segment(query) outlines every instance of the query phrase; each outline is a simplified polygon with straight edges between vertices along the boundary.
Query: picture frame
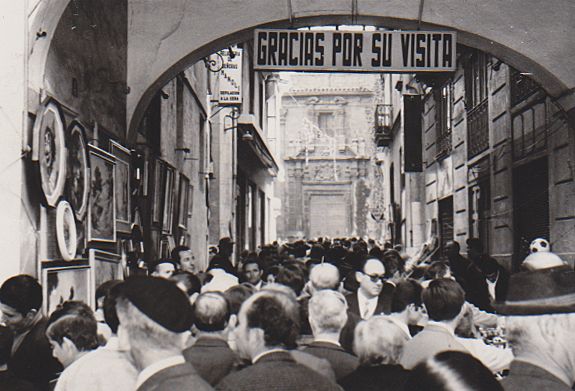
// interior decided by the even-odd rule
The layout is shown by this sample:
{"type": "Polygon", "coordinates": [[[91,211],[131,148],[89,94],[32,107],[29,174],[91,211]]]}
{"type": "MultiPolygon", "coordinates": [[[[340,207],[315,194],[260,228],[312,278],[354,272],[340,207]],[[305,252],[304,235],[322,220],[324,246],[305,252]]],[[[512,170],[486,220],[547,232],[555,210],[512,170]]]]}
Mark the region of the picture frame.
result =
{"type": "Polygon", "coordinates": [[[115,170],[115,219],[117,232],[128,234],[131,232],[131,163],[131,154],[129,149],[110,139],[110,152],[115,158],[116,163],[115,170]]]}
{"type": "Polygon", "coordinates": [[[67,142],[68,152],[68,168],[67,186],[66,190],[67,198],[74,212],[75,216],[78,221],[83,221],[88,208],[90,189],[90,170],[86,139],[85,134],[85,128],[79,121],[75,120],[69,125],[67,142]]]}
{"type": "Polygon", "coordinates": [[[82,301],[94,308],[94,296],[93,281],[91,273],[92,271],[88,260],[84,259],[80,259],[72,261],[47,261],[41,262],[41,283],[44,297],[43,308],[44,313],[48,316],[56,309],[59,304],[69,300],[77,300],[82,301]]]}
{"type": "Polygon", "coordinates": [[[101,149],[89,144],[90,168],[91,173],[90,190],[90,198],[88,214],[87,241],[116,242],[115,205],[115,193],[114,189],[115,179],[115,157],[107,152],[101,149]]]}
{"type": "Polygon", "coordinates": [[[61,199],[56,209],[56,235],[59,252],[65,261],[70,261],[76,258],[77,248],[77,239],[76,222],[72,208],[69,202],[61,199]]]}
{"type": "Polygon", "coordinates": [[[110,280],[122,280],[124,273],[121,255],[96,249],[90,249],[88,258],[90,266],[92,270],[92,286],[96,289],[103,283],[110,280]]]}
{"type": "Polygon", "coordinates": [[[162,185],[164,183],[165,173],[165,164],[159,159],[154,160],[154,172],[153,179],[151,182],[153,187],[152,192],[152,197],[153,203],[151,207],[152,211],[152,224],[156,225],[160,225],[162,221],[163,204],[162,185]]]}
{"type": "Polygon", "coordinates": [[[163,190],[163,198],[162,229],[162,233],[167,234],[171,234],[172,230],[174,214],[174,189],[175,169],[165,164],[165,170],[163,190]]]}
{"type": "Polygon", "coordinates": [[[177,226],[185,231],[187,229],[188,219],[189,202],[190,190],[190,180],[184,174],[180,174],[179,186],[178,193],[178,209],[177,216],[178,214],[177,222],[177,226]]]}
{"type": "Polygon", "coordinates": [[[53,100],[49,100],[40,109],[33,128],[33,137],[32,160],[38,164],[39,175],[45,204],[50,207],[55,207],[59,199],[64,193],[66,181],[67,163],[67,155],[64,119],[60,106],[53,100]]]}

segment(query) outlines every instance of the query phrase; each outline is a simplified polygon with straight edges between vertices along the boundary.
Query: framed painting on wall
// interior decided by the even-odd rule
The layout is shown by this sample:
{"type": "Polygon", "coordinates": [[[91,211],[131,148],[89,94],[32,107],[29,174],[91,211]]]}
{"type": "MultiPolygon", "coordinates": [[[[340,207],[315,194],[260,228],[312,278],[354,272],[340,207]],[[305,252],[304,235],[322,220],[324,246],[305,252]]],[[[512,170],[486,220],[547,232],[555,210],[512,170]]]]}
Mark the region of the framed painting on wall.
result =
{"type": "Polygon", "coordinates": [[[115,198],[116,206],[115,211],[116,231],[129,234],[131,230],[131,189],[130,182],[131,178],[130,155],[130,151],[118,143],[111,140],[110,143],[110,151],[112,155],[114,155],[116,163],[115,170],[115,198]]]}
{"type": "Polygon", "coordinates": [[[189,202],[190,186],[190,182],[188,178],[183,174],[181,174],[180,177],[178,195],[178,215],[177,224],[179,228],[183,229],[187,229],[188,219],[189,202]]]}
{"type": "Polygon", "coordinates": [[[165,167],[166,169],[164,178],[163,189],[163,211],[162,228],[162,232],[166,234],[171,234],[172,230],[174,211],[174,187],[175,169],[171,167],[166,165],[165,167]]]}
{"type": "Polygon", "coordinates": [[[66,301],[73,300],[77,300],[85,302],[94,308],[94,292],[90,266],[88,260],[81,259],[68,262],[62,261],[41,262],[41,282],[44,300],[43,307],[44,313],[48,316],[56,309],[58,305],[66,301]]]}
{"type": "Polygon", "coordinates": [[[88,154],[84,127],[79,121],[73,121],[69,128],[68,149],[68,172],[67,197],[70,204],[78,221],[83,221],[87,211],[90,191],[90,171],[88,154]]]}
{"type": "Polygon", "coordinates": [[[59,105],[54,101],[48,101],[40,110],[35,122],[33,132],[33,137],[32,160],[38,163],[39,174],[45,202],[48,206],[53,207],[57,205],[58,200],[64,193],[66,180],[67,162],[67,152],[65,141],[64,120],[59,105]]]}
{"type": "Polygon", "coordinates": [[[89,263],[92,270],[92,286],[96,289],[103,283],[110,280],[118,280],[123,279],[123,268],[121,256],[117,254],[90,248],[89,253],[89,263]]]}
{"type": "Polygon", "coordinates": [[[91,179],[90,184],[90,197],[88,215],[88,230],[87,237],[88,241],[92,241],[115,242],[116,238],[115,209],[115,193],[114,189],[115,165],[116,164],[114,156],[92,145],[89,145],[91,179]]]}
{"type": "Polygon", "coordinates": [[[152,212],[152,223],[158,225],[162,223],[163,200],[163,196],[162,192],[165,175],[165,169],[166,167],[163,161],[156,159],[154,162],[154,173],[152,182],[153,202],[151,206],[152,212]]]}

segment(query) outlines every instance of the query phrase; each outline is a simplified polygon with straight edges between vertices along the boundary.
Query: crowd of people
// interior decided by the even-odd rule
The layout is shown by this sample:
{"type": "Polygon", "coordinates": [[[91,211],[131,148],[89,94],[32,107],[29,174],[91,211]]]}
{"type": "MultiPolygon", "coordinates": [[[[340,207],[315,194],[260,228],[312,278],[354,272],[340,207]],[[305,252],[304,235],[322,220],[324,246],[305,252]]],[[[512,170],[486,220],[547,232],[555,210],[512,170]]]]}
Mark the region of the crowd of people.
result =
{"type": "Polygon", "coordinates": [[[569,265],[542,256],[523,271],[510,275],[496,260],[485,253],[478,238],[467,240],[467,258],[461,254],[461,245],[453,240],[445,245],[445,260],[405,256],[400,248],[361,239],[324,239],[263,246],[257,253],[242,252],[236,266],[232,260],[234,241],[224,237],[211,255],[207,269],[187,246],[175,247],[171,258],[149,264],[149,275],[105,282],[96,292],[96,311],[81,301],[63,302],[52,314],[42,314],[42,288],[34,277],[19,274],[5,281],[0,288],[0,306],[3,321],[0,330],[0,390],[104,391],[217,390],[479,390],[573,390],[575,377],[575,274],[569,265]]]}

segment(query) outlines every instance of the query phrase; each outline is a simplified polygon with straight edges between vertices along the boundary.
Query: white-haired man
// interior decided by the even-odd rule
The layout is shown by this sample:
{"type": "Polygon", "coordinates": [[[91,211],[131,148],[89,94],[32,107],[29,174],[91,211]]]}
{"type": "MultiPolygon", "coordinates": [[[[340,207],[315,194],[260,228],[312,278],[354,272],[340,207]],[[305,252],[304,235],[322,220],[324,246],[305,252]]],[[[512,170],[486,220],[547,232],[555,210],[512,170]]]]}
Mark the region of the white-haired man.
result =
{"type": "Polygon", "coordinates": [[[340,278],[339,271],[335,265],[328,263],[323,263],[314,266],[310,272],[309,279],[309,283],[310,293],[313,295],[315,292],[326,289],[333,290],[338,290],[340,283],[340,278]]]}
{"type": "Polygon", "coordinates": [[[156,277],[133,277],[122,283],[116,306],[120,325],[118,331],[120,345],[128,348],[136,368],[140,371],[136,383],[136,391],[149,391],[190,389],[199,390],[212,390],[211,386],[201,378],[191,364],[187,364],[181,352],[189,336],[189,330],[192,325],[192,309],[187,296],[171,281],[156,277]]]}
{"type": "Polygon", "coordinates": [[[536,390],[571,391],[575,380],[575,307],[575,273],[568,265],[518,273],[511,276],[506,300],[494,303],[498,312],[510,315],[507,319],[507,334],[516,359],[511,364],[509,376],[502,381],[505,391],[525,391],[536,390]]]}
{"type": "Polygon", "coordinates": [[[347,304],[345,298],[341,293],[331,290],[322,290],[315,293],[311,298],[309,302],[309,320],[314,338],[313,342],[302,350],[317,357],[327,359],[330,363],[338,380],[346,376],[355,370],[359,364],[357,358],[344,350],[339,343],[340,334],[347,321],[347,304]]]}

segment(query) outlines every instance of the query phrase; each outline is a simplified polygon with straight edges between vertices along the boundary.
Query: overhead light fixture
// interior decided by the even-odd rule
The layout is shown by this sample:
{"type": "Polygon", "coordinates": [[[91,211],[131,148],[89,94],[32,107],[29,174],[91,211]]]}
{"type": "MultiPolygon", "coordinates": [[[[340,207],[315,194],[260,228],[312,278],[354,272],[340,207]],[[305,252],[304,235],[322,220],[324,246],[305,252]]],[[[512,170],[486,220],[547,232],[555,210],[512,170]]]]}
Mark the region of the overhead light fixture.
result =
{"type": "Polygon", "coordinates": [[[254,137],[251,131],[249,130],[245,130],[241,137],[242,141],[246,142],[250,142],[254,140],[254,137]]]}

